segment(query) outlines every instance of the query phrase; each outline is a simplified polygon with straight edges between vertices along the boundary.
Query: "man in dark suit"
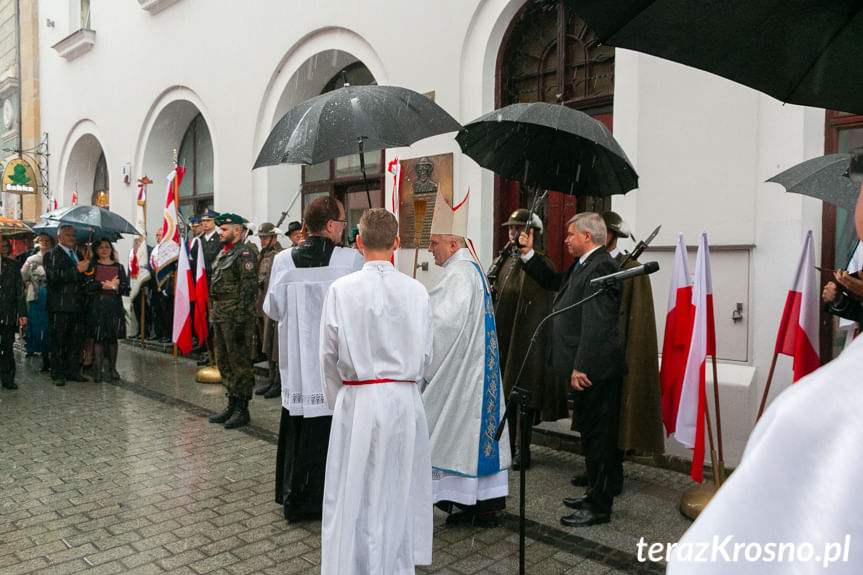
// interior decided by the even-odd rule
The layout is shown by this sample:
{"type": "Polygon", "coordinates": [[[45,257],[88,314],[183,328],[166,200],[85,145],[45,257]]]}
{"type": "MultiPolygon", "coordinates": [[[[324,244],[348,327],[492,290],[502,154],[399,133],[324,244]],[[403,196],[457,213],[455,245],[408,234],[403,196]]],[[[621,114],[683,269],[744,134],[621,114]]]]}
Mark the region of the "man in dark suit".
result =
{"type": "MultiPolygon", "coordinates": [[[[15,362],[13,347],[16,332],[19,326],[26,325],[27,318],[24,286],[17,262],[10,257],[4,255],[0,257],[0,382],[3,388],[10,389],[18,389],[14,381],[15,373],[15,362]]],[[[0,238],[3,243],[9,240],[0,238]]]]}
{"type": "MultiPolygon", "coordinates": [[[[613,284],[607,291],[578,307],[554,317],[552,328],[552,367],[556,376],[567,379],[573,389],[574,417],[579,423],[588,477],[588,484],[583,499],[565,498],[563,503],[576,511],[560,520],[566,526],[585,526],[609,522],[612,506],[614,480],[621,380],[626,370],[618,333],[618,317],[620,301],[620,286],[613,284]]],[[[579,213],[569,220],[565,246],[576,261],[567,271],[558,274],[533,252],[533,229],[529,237],[522,233],[520,239],[525,271],[545,289],[558,292],[553,305],[554,312],[579,301],[595,292],[589,285],[591,279],[618,272],[618,266],[605,249],[607,231],[601,215],[591,212],[579,213]]]]}
{"type": "Polygon", "coordinates": [[[57,237],[58,245],[44,255],[43,262],[47,279],[47,291],[46,308],[48,312],[52,344],[52,355],[51,376],[56,386],[63,386],[67,381],[89,381],[80,374],[81,361],[82,321],[84,309],[84,295],[83,286],[89,262],[75,251],[76,239],[75,228],[65,225],[58,229],[57,237]]]}

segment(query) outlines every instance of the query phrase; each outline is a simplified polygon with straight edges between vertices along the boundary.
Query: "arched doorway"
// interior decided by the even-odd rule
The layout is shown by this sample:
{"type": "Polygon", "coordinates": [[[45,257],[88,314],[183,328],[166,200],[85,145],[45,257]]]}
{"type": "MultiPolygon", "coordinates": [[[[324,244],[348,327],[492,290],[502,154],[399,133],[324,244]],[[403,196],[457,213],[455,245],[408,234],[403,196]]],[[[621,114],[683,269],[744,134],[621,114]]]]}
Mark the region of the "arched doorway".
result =
{"type": "MultiPolygon", "coordinates": [[[[573,8],[571,0],[529,0],[513,18],[503,38],[498,54],[495,93],[496,109],[513,103],[534,102],[558,103],[580,110],[601,121],[611,130],[614,87],[614,48],[602,45],[573,8]]],[[[562,242],[566,229],[566,221],[578,211],[603,211],[611,208],[610,198],[568,196],[551,190],[540,215],[547,224],[545,237],[551,240],[544,246],[541,241],[539,247],[546,250],[558,269],[564,269],[571,264],[571,259],[563,248],[562,242]]],[[[500,226],[516,208],[530,206],[534,191],[514,181],[495,176],[495,250],[500,249],[508,239],[500,226]]]]}
{"type": "Polygon", "coordinates": [[[73,196],[77,196],[77,203],[82,204],[100,205],[105,208],[109,208],[109,182],[107,164],[103,148],[96,136],[91,133],[85,133],[75,140],[69,152],[65,166],[61,168],[62,174],[61,205],[71,205],[73,196]]]}

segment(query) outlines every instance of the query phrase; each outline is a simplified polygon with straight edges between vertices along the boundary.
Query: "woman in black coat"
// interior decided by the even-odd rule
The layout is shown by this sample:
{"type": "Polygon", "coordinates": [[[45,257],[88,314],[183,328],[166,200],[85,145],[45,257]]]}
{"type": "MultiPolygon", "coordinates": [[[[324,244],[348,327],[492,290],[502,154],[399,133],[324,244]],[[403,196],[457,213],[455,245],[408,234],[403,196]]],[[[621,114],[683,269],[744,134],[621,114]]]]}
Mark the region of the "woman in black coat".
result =
{"type": "Polygon", "coordinates": [[[119,381],[119,376],[116,366],[118,339],[125,337],[125,311],[121,296],[129,294],[130,288],[128,277],[123,266],[116,261],[116,254],[110,240],[102,238],[93,243],[94,251],[91,262],[91,272],[85,285],[87,301],[86,336],[94,339],[94,356],[93,369],[95,382],[102,382],[103,376],[110,381],[119,381]]]}

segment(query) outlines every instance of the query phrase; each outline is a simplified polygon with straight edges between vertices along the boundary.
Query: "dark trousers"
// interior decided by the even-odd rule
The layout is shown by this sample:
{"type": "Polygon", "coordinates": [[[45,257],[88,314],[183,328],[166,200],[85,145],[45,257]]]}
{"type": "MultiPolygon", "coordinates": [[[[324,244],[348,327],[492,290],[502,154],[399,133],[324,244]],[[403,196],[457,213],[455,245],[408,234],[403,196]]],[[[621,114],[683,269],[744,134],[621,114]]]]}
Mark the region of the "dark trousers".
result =
{"type": "Polygon", "coordinates": [[[81,347],[83,336],[83,317],[80,313],[60,312],[49,312],[49,321],[51,328],[51,342],[52,346],[51,359],[51,377],[56,380],[79,375],[81,365],[81,347]]]}
{"type": "Polygon", "coordinates": [[[173,301],[173,295],[170,291],[160,290],[155,290],[152,294],[150,299],[152,312],[150,316],[153,327],[153,333],[159,338],[172,337],[173,301]]]}
{"type": "Polygon", "coordinates": [[[4,384],[10,384],[14,382],[16,368],[13,347],[16,332],[16,328],[13,326],[0,325],[0,381],[4,384]]]}
{"type": "Polygon", "coordinates": [[[290,520],[321,515],[322,509],[325,471],[329,438],[332,420],[331,416],[308,418],[293,416],[283,407],[281,411],[281,416],[276,465],[276,486],[275,499],[277,503],[284,505],[286,518],[290,520]]]}
{"type": "Polygon", "coordinates": [[[139,335],[143,332],[146,337],[152,330],[152,314],[151,303],[149,299],[149,287],[142,286],[137,296],[132,301],[132,306],[138,328],[139,335]],[[142,303],[144,306],[144,318],[142,323],[141,309],[142,303]]]}
{"type": "MultiPolygon", "coordinates": [[[[220,374],[229,395],[250,400],[255,382],[246,332],[247,323],[238,324],[223,322],[213,324],[215,332],[216,357],[220,374]]],[[[249,323],[248,327],[252,327],[249,323]]]]}
{"type": "Polygon", "coordinates": [[[575,414],[580,425],[582,446],[587,468],[588,485],[584,497],[596,513],[611,513],[614,486],[622,483],[622,477],[618,477],[621,468],[617,446],[621,380],[606,380],[594,381],[592,386],[583,391],[574,392],[574,404],[575,414]]]}

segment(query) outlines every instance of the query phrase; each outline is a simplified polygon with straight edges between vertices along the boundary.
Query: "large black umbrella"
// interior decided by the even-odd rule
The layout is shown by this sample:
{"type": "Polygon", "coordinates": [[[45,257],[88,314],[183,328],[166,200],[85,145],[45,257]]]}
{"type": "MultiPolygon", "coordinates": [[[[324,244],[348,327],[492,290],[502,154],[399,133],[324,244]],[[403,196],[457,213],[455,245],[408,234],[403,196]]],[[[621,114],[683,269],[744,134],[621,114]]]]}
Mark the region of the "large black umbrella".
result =
{"type": "Polygon", "coordinates": [[[853,213],[855,208],[860,190],[860,184],[853,181],[848,177],[850,154],[844,153],[837,153],[813,158],[797,164],[766,181],[783,185],[787,192],[798,193],[826,201],[853,213]]]}
{"type": "Polygon", "coordinates": [[[312,98],[289,110],[275,125],[258,155],[254,168],[282,163],[301,164],[315,164],[338,157],[359,153],[365,181],[364,152],[389,148],[408,146],[419,140],[436,135],[459,130],[461,125],[439,106],[425,96],[406,88],[391,86],[352,86],[348,85],[312,98]]]}
{"type": "Polygon", "coordinates": [[[584,113],[559,105],[537,102],[511,105],[488,113],[465,125],[456,138],[463,151],[480,165],[510,179],[532,186],[572,194],[591,196],[608,196],[614,194],[624,194],[638,186],[638,176],[621,147],[603,124],[584,113]]]}
{"type": "MultiPolygon", "coordinates": [[[[92,240],[94,236],[104,237],[114,242],[121,236],[117,233],[111,232],[110,233],[102,232],[98,234],[90,227],[79,224],[67,224],[73,226],[76,232],[76,238],[79,243],[86,243],[92,240]]],[[[45,219],[32,226],[33,231],[38,234],[46,234],[56,239],[58,230],[61,225],[67,225],[55,220],[49,220],[45,219]]]]}
{"type": "Polygon", "coordinates": [[[58,222],[60,226],[66,224],[72,225],[79,230],[91,230],[94,236],[124,234],[133,234],[137,235],[141,233],[130,223],[122,217],[111,211],[97,206],[87,205],[74,205],[61,208],[44,214],[41,218],[58,222]]]}
{"type": "Polygon", "coordinates": [[[859,48],[863,42],[863,4],[858,0],[615,0],[611,9],[608,0],[572,0],[571,6],[604,43],[650,54],[705,70],[756,89],[785,102],[863,114],[863,74],[859,74],[859,48]]]}

